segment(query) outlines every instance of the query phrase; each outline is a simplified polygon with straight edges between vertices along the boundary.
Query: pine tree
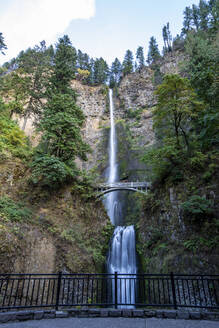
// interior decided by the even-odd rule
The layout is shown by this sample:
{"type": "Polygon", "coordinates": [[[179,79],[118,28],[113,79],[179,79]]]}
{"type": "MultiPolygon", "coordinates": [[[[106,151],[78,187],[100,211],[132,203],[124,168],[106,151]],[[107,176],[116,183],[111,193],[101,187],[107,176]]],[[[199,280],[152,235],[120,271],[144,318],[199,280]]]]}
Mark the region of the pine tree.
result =
{"type": "Polygon", "coordinates": [[[81,129],[85,119],[83,112],[76,104],[76,96],[71,87],[71,81],[75,76],[74,64],[76,61],[75,50],[72,46],[68,36],[63,36],[57,44],[54,59],[54,64],[52,68],[52,73],[47,90],[47,101],[44,107],[43,115],[40,124],[40,129],[43,134],[40,146],[41,150],[32,163],[33,171],[33,176],[36,181],[48,186],[60,184],[64,182],[70,178],[75,177],[76,171],[76,167],[74,161],[77,156],[86,161],[86,155],[89,150],[88,145],[82,140],[81,129]]]}
{"type": "Polygon", "coordinates": [[[6,51],[7,47],[4,41],[4,38],[2,33],[0,31],[0,51],[2,54],[6,54],[4,52],[5,49],[6,51]]]}
{"type": "Polygon", "coordinates": [[[79,68],[83,70],[89,70],[89,65],[90,59],[87,53],[84,53],[80,50],[78,50],[77,55],[77,68],[79,68]]]}
{"type": "Polygon", "coordinates": [[[122,64],[122,71],[124,76],[133,72],[133,53],[129,50],[127,50],[122,64]]]}
{"type": "Polygon", "coordinates": [[[29,98],[27,105],[24,112],[25,120],[23,128],[25,128],[26,120],[29,114],[35,114],[40,116],[42,112],[43,105],[44,91],[47,84],[50,74],[53,60],[54,56],[54,50],[52,46],[47,49],[45,41],[41,41],[39,47],[37,44],[33,49],[29,48],[26,52],[21,52],[16,60],[19,69],[22,69],[24,73],[27,76],[31,77],[27,86],[27,90],[29,98]]]}
{"type": "Polygon", "coordinates": [[[196,30],[199,30],[200,26],[200,14],[199,7],[193,4],[192,7],[192,13],[193,25],[195,26],[196,30]]]}
{"type": "Polygon", "coordinates": [[[199,5],[200,24],[200,29],[205,30],[205,32],[208,28],[208,19],[209,11],[209,7],[205,1],[204,0],[200,0],[199,5]]]}
{"type": "Polygon", "coordinates": [[[190,29],[191,31],[192,23],[192,9],[190,7],[186,7],[184,11],[184,18],[183,25],[182,34],[186,34],[190,29]]]}
{"type": "Polygon", "coordinates": [[[209,7],[209,27],[216,33],[217,33],[219,26],[219,1],[217,0],[210,0],[208,5],[209,7]]]}
{"type": "Polygon", "coordinates": [[[172,50],[172,37],[169,27],[169,22],[165,25],[164,26],[162,32],[164,43],[164,53],[169,52],[172,50]]]}
{"type": "Polygon", "coordinates": [[[118,85],[121,79],[122,66],[118,58],[115,58],[114,62],[112,64],[110,71],[110,85],[113,87],[115,84],[118,85]]]}
{"type": "Polygon", "coordinates": [[[107,81],[109,72],[109,68],[108,65],[105,60],[101,57],[101,58],[95,60],[94,65],[94,84],[96,85],[104,83],[107,81]]]}
{"type": "Polygon", "coordinates": [[[90,73],[87,79],[87,83],[90,85],[94,85],[94,67],[95,61],[92,57],[89,62],[89,65],[88,70],[90,73]]]}
{"type": "Polygon", "coordinates": [[[137,65],[138,70],[140,70],[144,67],[145,63],[144,54],[143,47],[139,46],[137,49],[136,55],[137,65]]]}
{"type": "Polygon", "coordinates": [[[149,43],[149,47],[147,60],[148,64],[152,64],[155,61],[160,58],[160,54],[157,42],[156,41],[155,37],[152,36],[150,39],[149,43]]]}
{"type": "Polygon", "coordinates": [[[63,38],[60,38],[59,41],[56,51],[54,59],[54,68],[53,74],[51,80],[52,85],[59,90],[61,90],[64,92],[69,89],[69,84],[72,79],[75,78],[76,69],[77,53],[74,47],[72,47],[71,42],[68,36],[64,34],[63,38]]]}

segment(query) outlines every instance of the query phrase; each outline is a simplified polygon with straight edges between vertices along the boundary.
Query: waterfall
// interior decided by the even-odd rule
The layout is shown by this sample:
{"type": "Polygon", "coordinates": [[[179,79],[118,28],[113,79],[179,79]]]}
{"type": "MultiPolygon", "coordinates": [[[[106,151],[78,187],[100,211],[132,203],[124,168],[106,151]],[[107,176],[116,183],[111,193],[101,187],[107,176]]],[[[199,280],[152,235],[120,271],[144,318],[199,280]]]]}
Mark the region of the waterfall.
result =
{"type": "MultiPolygon", "coordinates": [[[[108,193],[105,198],[105,205],[112,224],[115,225],[115,228],[107,258],[107,269],[108,273],[114,274],[116,271],[119,275],[117,290],[117,302],[124,304],[135,304],[135,280],[133,276],[129,276],[128,274],[136,274],[137,270],[136,263],[135,231],[133,226],[121,226],[122,222],[122,208],[118,198],[119,191],[108,193]]],[[[109,166],[108,183],[118,182],[119,178],[118,174],[117,159],[116,157],[117,153],[117,142],[116,131],[114,121],[114,114],[113,93],[111,89],[109,90],[110,112],[110,119],[111,125],[109,143],[109,166]]],[[[113,281],[113,302],[115,302],[114,290],[115,288],[113,281]]],[[[124,305],[123,307],[129,308],[134,306],[124,305]]]]}

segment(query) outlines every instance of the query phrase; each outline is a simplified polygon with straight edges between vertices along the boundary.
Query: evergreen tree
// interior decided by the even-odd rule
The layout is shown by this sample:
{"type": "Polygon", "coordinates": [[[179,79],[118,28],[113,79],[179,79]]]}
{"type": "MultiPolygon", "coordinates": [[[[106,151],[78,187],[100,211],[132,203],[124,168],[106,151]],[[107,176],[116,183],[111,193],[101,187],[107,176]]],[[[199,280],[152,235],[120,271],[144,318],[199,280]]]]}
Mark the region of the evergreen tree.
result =
{"type": "Polygon", "coordinates": [[[54,66],[55,70],[53,72],[51,80],[52,86],[65,93],[66,90],[69,90],[69,84],[72,79],[75,78],[76,69],[77,53],[74,47],[72,47],[71,42],[68,36],[64,34],[63,38],[59,38],[59,42],[54,58],[54,66]]]}
{"type": "Polygon", "coordinates": [[[43,101],[45,90],[51,70],[53,60],[54,56],[54,50],[52,46],[47,49],[45,41],[41,41],[39,47],[37,44],[33,49],[29,48],[26,52],[21,52],[16,60],[19,69],[21,69],[29,78],[27,86],[27,91],[29,99],[26,107],[23,114],[25,117],[24,125],[23,128],[25,128],[26,120],[30,114],[36,114],[39,116],[41,115],[43,106],[43,101]]]}
{"type": "Polygon", "coordinates": [[[209,7],[205,1],[204,0],[200,0],[199,5],[200,24],[200,29],[205,30],[205,32],[208,28],[208,19],[209,11],[209,7]]]}
{"type": "Polygon", "coordinates": [[[199,30],[200,24],[200,14],[199,7],[193,4],[192,7],[192,13],[193,25],[195,26],[196,30],[199,30]]]}
{"type": "Polygon", "coordinates": [[[71,88],[71,80],[74,78],[75,72],[73,63],[76,61],[75,50],[72,46],[69,37],[65,36],[60,38],[56,48],[50,81],[47,90],[47,101],[45,105],[43,115],[40,124],[40,129],[43,134],[41,142],[41,149],[44,149],[36,156],[32,165],[33,169],[33,176],[36,182],[40,182],[44,185],[61,184],[71,177],[75,177],[76,171],[74,160],[78,156],[85,160],[86,154],[89,149],[88,145],[82,140],[81,129],[85,118],[83,112],[75,103],[76,98],[75,93],[71,88]],[[41,168],[40,173],[38,168],[41,168]]]}
{"type": "Polygon", "coordinates": [[[219,26],[219,1],[217,0],[210,0],[208,5],[209,7],[209,27],[216,33],[217,33],[219,26]]]}
{"type": "Polygon", "coordinates": [[[219,101],[218,66],[219,68],[219,48],[216,40],[214,40],[205,33],[194,33],[190,32],[187,36],[185,44],[186,55],[188,56],[188,60],[185,64],[185,72],[189,77],[192,85],[201,99],[205,102],[206,106],[205,110],[196,122],[197,126],[197,131],[199,131],[199,139],[204,150],[205,149],[219,143],[218,137],[219,117],[218,107],[219,101]]]}
{"type": "Polygon", "coordinates": [[[88,70],[90,73],[87,79],[87,83],[90,85],[94,85],[94,67],[95,61],[92,57],[89,62],[89,65],[88,70]]]}
{"type": "Polygon", "coordinates": [[[88,55],[89,54],[84,53],[80,50],[78,50],[77,55],[77,68],[79,68],[83,70],[89,70],[89,63],[90,59],[88,55]]]}
{"type": "Polygon", "coordinates": [[[137,49],[136,56],[137,63],[137,67],[139,70],[143,69],[141,68],[144,67],[145,63],[144,54],[143,47],[139,46],[137,49]]]}
{"type": "Polygon", "coordinates": [[[6,54],[4,52],[5,49],[6,51],[7,47],[4,41],[4,38],[2,33],[0,31],[0,51],[2,54],[6,54]]]}
{"type": "Polygon", "coordinates": [[[122,66],[118,58],[115,58],[114,62],[112,64],[110,71],[110,86],[113,87],[114,85],[118,85],[120,81],[121,78],[122,66]]]}
{"type": "Polygon", "coordinates": [[[190,29],[191,31],[192,25],[192,9],[190,7],[186,7],[184,11],[184,18],[183,25],[182,34],[186,34],[190,29]]]}
{"type": "Polygon", "coordinates": [[[164,26],[162,32],[164,44],[164,53],[169,52],[172,50],[172,37],[169,27],[169,22],[165,25],[164,26]]]}
{"type": "Polygon", "coordinates": [[[152,64],[154,62],[158,59],[160,58],[160,54],[157,42],[156,41],[155,37],[152,36],[150,39],[149,43],[149,47],[147,60],[148,64],[152,64]]]}
{"type": "Polygon", "coordinates": [[[94,84],[98,85],[99,84],[105,83],[107,81],[109,72],[109,68],[108,65],[105,60],[101,57],[101,58],[95,60],[94,65],[94,84]]]}
{"type": "Polygon", "coordinates": [[[122,71],[124,76],[133,72],[133,53],[129,50],[127,50],[122,64],[122,71]]]}

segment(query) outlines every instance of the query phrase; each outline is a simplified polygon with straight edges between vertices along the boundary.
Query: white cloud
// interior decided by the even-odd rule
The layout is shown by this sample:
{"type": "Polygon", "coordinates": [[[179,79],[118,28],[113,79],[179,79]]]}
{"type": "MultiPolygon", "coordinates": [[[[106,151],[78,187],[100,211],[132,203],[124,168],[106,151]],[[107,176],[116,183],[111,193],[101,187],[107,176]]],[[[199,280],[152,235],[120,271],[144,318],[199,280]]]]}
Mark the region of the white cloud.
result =
{"type": "Polygon", "coordinates": [[[8,49],[5,56],[1,55],[1,61],[4,62],[14,57],[22,50],[39,43],[40,41],[45,40],[49,44],[55,41],[57,34],[63,33],[73,19],[88,19],[94,16],[95,12],[95,0],[13,0],[11,4],[0,12],[0,32],[2,32],[5,39],[8,49]]]}

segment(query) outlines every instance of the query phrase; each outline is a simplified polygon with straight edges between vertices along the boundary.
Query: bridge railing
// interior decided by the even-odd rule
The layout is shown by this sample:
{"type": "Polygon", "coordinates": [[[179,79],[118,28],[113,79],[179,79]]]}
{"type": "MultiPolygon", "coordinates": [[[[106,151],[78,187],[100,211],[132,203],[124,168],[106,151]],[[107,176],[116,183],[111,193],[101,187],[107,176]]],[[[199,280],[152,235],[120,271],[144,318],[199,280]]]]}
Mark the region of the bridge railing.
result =
{"type": "Polygon", "coordinates": [[[0,309],[27,308],[39,308],[43,307],[54,308],[76,306],[88,306],[119,307],[117,306],[154,307],[179,308],[185,307],[190,308],[200,308],[219,309],[219,275],[197,275],[167,274],[92,274],[64,274],[60,272],[57,274],[0,274],[0,309]]]}
{"type": "Polygon", "coordinates": [[[103,183],[96,185],[96,188],[115,188],[119,187],[136,188],[148,188],[152,185],[151,184],[150,182],[116,182],[114,183],[103,183]]]}

